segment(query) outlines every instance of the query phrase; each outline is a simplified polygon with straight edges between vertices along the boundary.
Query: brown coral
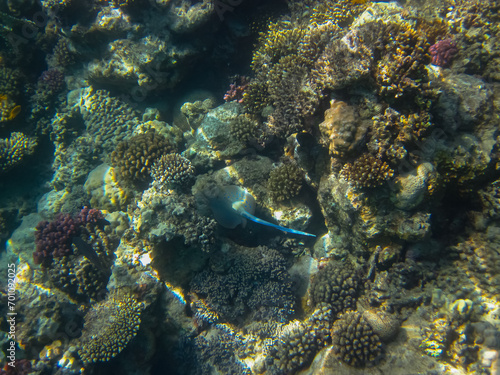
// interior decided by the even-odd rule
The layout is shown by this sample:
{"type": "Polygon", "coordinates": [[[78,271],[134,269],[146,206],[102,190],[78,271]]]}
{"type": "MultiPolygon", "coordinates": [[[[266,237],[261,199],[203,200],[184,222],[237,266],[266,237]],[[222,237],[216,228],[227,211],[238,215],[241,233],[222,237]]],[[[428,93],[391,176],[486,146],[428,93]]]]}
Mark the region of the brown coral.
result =
{"type": "Polygon", "coordinates": [[[380,186],[393,177],[395,171],[390,168],[388,164],[373,156],[372,155],[364,154],[352,163],[348,163],[342,168],[341,175],[357,188],[372,188],[380,186]]]}
{"type": "Polygon", "coordinates": [[[194,169],[190,161],[179,154],[175,153],[171,153],[166,155],[162,155],[153,165],[151,169],[151,176],[155,185],[160,187],[175,186],[182,186],[191,182],[194,176],[194,169]]]}
{"type": "Polygon", "coordinates": [[[380,56],[376,64],[374,71],[374,77],[378,87],[379,94],[390,98],[397,98],[410,91],[420,87],[419,81],[424,75],[424,65],[430,61],[430,57],[428,52],[429,46],[426,36],[423,32],[414,30],[408,23],[396,24],[392,23],[382,29],[376,48],[380,56]]]}
{"type": "Polygon", "coordinates": [[[302,185],[303,177],[303,173],[295,163],[288,163],[271,170],[268,182],[268,188],[269,194],[274,201],[281,201],[289,199],[299,194],[302,185]]]}
{"type": "Polygon", "coordinates": [[[149,180],[152,166],[157,159],[162,155],[170,153],[174,150],[174,146],[163,136],[153,131],[143,134],[136,135],[129,140],[126,140],[119,143],[111,155],[111,161],[113,166],[121,177],[126,180],[135,183],[149,180]]]}
{"type": "Polygon", "coordinates": [[[377,334],[375,334],[372,328],[363,316],[357,312],[348,312],[333,324],[332,333],[332,338],[334,351],[343,361],[352,366],[359,367],[369,366],[374,364],[382,357],[382,344],[377,334]]]}

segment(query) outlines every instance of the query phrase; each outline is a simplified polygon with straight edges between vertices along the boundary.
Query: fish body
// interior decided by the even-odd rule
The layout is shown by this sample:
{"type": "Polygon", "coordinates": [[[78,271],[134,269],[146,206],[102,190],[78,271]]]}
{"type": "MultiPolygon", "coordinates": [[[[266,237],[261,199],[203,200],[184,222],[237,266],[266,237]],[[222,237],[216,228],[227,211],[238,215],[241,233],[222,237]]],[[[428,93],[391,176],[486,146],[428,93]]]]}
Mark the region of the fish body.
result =
{"type": "Polygon", "coordinates": [[[211,200],[210,205],[217,221],[223,226],[227,228],[234,228],[240,224],[245,225],[247,220],[263,225],[271,227],[282,231],[288,233],[313,237],[316,235],[280,226],[261,219],[253,215],[255,211],[255,200],[253,196],[245,190],[235,185],[223,187],[219,196],[211,200]]]}

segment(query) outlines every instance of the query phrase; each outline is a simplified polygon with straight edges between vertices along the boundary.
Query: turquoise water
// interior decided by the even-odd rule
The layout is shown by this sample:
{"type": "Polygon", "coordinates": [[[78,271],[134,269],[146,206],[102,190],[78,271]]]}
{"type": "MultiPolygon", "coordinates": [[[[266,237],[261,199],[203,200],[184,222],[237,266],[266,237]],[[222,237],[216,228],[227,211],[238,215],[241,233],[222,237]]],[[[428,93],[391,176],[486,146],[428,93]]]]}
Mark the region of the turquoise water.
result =
{"type": "Polygon", "coordinates": [[[1,269],[0,374],[497,374],[500,370],[500,144],[499,109],[500,49],[498,2],[438,1],[375,2],[361,1],[139,0],[117,1],[10,0],[0,5],[0,265],[1,269]]]}

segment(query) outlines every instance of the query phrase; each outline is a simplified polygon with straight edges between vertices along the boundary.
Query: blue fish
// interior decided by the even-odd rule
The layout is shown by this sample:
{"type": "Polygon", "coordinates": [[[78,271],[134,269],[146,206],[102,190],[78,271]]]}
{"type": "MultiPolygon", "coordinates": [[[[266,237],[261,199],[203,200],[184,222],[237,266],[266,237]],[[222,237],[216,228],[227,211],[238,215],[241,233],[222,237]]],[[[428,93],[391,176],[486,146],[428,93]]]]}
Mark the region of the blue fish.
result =
{"type": "Polygon", "coordinates": [[[232,229],[240,224],[245,225],[247,219],[256,223],[275,228],[284,232],[312,237],[316,237],[316,235],[280,226],[261,219],[253,215],[255,211],[255,200],[253,196],[244,189],[234,185],[230,185],[221,188],[219,196],[210,200],[210,206],[216,219],[223,227],[232,229]]]}

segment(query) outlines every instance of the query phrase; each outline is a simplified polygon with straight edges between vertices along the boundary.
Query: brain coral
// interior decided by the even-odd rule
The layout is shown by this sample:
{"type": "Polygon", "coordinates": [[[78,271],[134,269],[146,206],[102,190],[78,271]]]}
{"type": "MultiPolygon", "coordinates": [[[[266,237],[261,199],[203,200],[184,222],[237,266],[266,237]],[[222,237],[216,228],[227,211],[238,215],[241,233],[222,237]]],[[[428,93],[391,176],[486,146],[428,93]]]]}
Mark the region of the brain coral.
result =
{"type": "Polygon", "coordinates": [[[105,362],[110,360],[121,352],[138,332],[141,320],[140,316],[143,308],[143,304],[138,302],[130,296],[126,295],[121,296],[115,295],[95,305],[85,316],[85,320],[79,353],[80,357],[85,365],[94,362],[105,362]]]}

